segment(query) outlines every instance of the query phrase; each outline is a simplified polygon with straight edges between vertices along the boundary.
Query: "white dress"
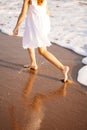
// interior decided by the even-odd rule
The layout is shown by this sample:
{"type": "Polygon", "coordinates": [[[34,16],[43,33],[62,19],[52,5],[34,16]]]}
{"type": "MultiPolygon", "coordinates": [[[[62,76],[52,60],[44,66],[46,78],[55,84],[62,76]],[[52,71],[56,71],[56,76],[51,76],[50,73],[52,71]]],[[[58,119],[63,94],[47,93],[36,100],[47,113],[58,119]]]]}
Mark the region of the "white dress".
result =
{"type": "Polygon", "coordinates": [[[25,26],[24,34],[23,39],[23,47],[24,49],[31,48],[43,47],[50,46],[51,44],[48,38],[48,34],[50,30],[50,21],[49,17],[46,12],[46,4],[47,4],[46,0],[44,0],[43,5],[39,6],[38,4],[37,6],[37,2],[36,0],[32,0],[32,4],[29,4],[29,6],[26,19],[25,26]]]}

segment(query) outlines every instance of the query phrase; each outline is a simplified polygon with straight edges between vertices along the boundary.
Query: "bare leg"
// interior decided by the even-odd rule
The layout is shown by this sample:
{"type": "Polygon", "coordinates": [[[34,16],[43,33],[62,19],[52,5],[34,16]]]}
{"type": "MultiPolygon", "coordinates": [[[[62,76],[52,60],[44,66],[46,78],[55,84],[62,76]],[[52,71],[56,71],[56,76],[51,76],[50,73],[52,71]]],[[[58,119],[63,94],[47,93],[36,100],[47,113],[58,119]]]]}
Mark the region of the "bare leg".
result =
{"type": "MultiPolygon", "coordinates": [[[[31,61],[31,65],[30,66],[35,68],[35,69],[39,68],[37,66],[35,54],[35,49],[28,49],[29,56],[31,61]]],[[[26,64],[25,66],[27,66],[26,64]]]]}
{"type": "Polygon", "coordinates": [[[67,74],[69,70],[69,67],[68,66],[64,66],[55,56],[48,51],[46,47],[39,47],[38,49],[39,53],[43,56],[50,62],[58,68],[61,69],[64,75],[64,81],[65,83],[68,79],[68,75],[67,74]]]}

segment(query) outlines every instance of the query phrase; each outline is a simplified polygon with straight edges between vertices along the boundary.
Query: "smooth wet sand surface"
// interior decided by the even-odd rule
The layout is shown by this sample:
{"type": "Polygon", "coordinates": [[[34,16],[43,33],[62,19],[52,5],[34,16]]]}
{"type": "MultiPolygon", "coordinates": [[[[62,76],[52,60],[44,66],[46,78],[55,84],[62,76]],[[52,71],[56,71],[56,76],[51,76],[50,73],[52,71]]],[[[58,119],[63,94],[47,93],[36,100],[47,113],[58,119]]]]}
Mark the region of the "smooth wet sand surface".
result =
{"type": "Polygon", "coordinates": [[[39,68],[37,72],[31,71],[27,71],[27,70],[23,68],[23,65],[28,63],[29,61],[28,55],[26,51],[21,47],[21,38],[15,37],[11,37],[4,34],[0,34],[0,130],[87,130],[87,90],[86,86],[80,85],[82,84],[77,83],[76,79],[78,70],[82,67],[81,61],[82,57],[76,54],[71,51],[64,48],[62,48],[54,44],[52,46],[48,48],[60,61],[66,65],[69,65],[70,67],[69,79],[74,81],[74,83],[68,83],[64,84],[61,80],[63,76],[60,70],[56,70],[58,69],[52,65],[36,52],[37,61],[38,65],[39,68]]]}

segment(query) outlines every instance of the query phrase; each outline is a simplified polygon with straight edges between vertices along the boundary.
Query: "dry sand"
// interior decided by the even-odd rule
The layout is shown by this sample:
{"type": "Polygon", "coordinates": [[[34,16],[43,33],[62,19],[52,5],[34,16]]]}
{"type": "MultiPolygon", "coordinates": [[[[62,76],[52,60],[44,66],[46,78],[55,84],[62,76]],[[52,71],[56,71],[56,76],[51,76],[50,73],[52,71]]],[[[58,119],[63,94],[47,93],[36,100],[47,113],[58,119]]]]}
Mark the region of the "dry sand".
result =
{"type": "Polygon", "coordinates": [[[29,60],[27,52],[21,47],[21,38],[8,36],[4,34],[1,33],[0,36],[0,130],[87,130],[87,88],[81,84],[77,83],[76,79],[78,70],[82,67],[81,61],[82,57],[69,50],[66,49],[58,46],[54,44],[50,47],[48,49],[63,63],[70,66],[71,70],[70,68],[69,78],[75,82],[73,84],[69,83],[65,84],[60,81],[63,77],[61,72],[42,57],[42,56],[38,55],[38,53],[36,50],[37,61],[39,68],[37,72],[32,71],[28,71],[23,68],[23,64],[29,63],[29,60]]]}

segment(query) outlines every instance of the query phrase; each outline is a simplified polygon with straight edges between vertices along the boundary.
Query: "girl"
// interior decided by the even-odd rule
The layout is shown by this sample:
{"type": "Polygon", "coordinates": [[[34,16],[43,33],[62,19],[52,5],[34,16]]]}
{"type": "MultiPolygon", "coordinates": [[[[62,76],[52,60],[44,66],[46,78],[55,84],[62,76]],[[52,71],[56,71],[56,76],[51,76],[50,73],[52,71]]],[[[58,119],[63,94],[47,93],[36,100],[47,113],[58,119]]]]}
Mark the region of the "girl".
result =
{"type": "Polygon", "coordinates": [[[23,67],[28,67],[30,69],[34,69],[34,70],[38,69],[37,62],[36,64],[35,52],[35,48],[38,48],[38,52],[43,56],[50,62],[63,72],[64,76],[64,81],[65,83],[68,79],[68,74],[69,68],[68,66],[64,66],[56,57],[47,50],[47,46],[50,46],[51,44],[48,38],[48,36],[47,36],[50,30],[50,23],[48,9],[47,5],[47,1],[45,0],[24,0],[22,9],[18,19],[15,27],[13,31],[13,35],[18,35],[18,32],[19,26],[23,20],[27,12],[26,22],[25,25],[25,29],[23,39],[23,48],[27,49],[28,50],[31,61],[31,65],[29,66],[30,65],[26,65],[23,67]]]}

